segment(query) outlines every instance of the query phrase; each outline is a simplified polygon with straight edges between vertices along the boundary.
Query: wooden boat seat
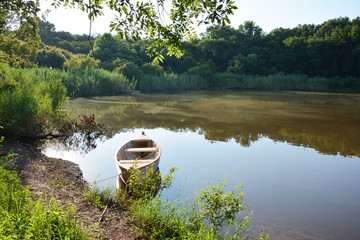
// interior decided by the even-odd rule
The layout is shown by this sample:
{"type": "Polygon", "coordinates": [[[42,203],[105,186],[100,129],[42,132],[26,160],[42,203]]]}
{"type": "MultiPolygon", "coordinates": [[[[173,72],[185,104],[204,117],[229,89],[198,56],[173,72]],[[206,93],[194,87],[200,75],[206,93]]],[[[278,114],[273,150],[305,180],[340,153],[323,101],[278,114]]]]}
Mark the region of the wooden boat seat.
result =
{"type": "Polygon", "coordinates": [[[150,138],[140,138],[138,139],[133,139],[130,141],[135,142],[152,142],[152,139],[150,138]]]}
{"type": "Polygon", "coordinates": [[[148,159],[144,160],[121,160],[118,162],[126,164],[127,163],[135,164],[136,162],[139,163],[143,164],[144,163],[150,163],[154,161],[154,159],[148,159]]]}
{"type": "Polygon", "coordinates": [[[154,152],[158,149],[156,148],[129,148],[123,151],[130,152],[154,152]]]}

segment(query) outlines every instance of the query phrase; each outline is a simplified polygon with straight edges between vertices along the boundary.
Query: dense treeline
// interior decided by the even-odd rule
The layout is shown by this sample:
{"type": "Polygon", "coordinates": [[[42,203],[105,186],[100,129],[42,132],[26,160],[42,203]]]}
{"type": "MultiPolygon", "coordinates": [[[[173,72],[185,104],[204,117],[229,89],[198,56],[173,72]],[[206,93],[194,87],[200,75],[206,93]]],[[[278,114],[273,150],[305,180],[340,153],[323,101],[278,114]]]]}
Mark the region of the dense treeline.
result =
{"type": "MultiPolygon", "coordinates": [[[[75,35],[67,32],[61,31],[59,32],[55,31],[55,25],[49,22],[38,19],[39,34],[41,37],[42,42],[48,45],[52,46],[56,46],[60,48],[71,52],[75,54],[81,53],[82,54],[88,54],[90,50],[90,46],[88,40],[88,36],[84,34],[85,35],[75,35]]],[[[94,40],[91,37],[90,40],[94,40]]]]}
{"type": "MultiPolygon", "coordinates": [[[[310,76],[339,77],[348,76],[360,77],[360,17],[352,20],[348,18],[341,18],[330,20],[319,25],[300,25],[292,29],[278,28],[267,34],[258,26],[254,22],[248,21],[236,29],[230,26],[225,27],[217,26],[210,26],[201,39],[191,44],[187,44],[187,54],[179,60],[173,57],[166,58],[164,62],[160,64],[166,72],[183,73],[190,71],[195,67],[202,68],[210,64],[213,71],[263,75],[272,74],[281,72],[286,74],[301,73],[310,76]]],[[[56,32],[52,24],[40,21],[39,27],[41,39],[45,44],[59,47],[75,53],[89,53],[96,59],[101,61],[100,67],[110,70],[116,69],[121,64],[131,62],[140,67],[151,60],[144,51],[150,44],[144,41],[135,42],[117,39],[109,34],[98,36],[95,40],[94,52],[90,53],[90,45],[86,36],[71,35],[70,33],[56,32]],[[74,47],[63,47],[72,45],[74,47]],[[42,26],[47,26],[44,30],[42,26]],[[82,50],[78,46],[83,46],[82,50]]]]}
{"type": "Polygon", "coordinates": [[[87,54],[88,58],[99,62],[97,67],[112,71],[120,72],[129,79],[135,79],[137,83],[137,89],[146,90],[193,89],[215,87],[235,87],[247,89],[281,90],[285,89],[292,90],[339,91],[350,90],[355,91],[359,89],[360,65],[360,17],[352,20],[345,18],[332,19],[319,25],[300,25],[292,29],[278,28],[267,34],[252,21],[247,21],[236,29],[230,26],[224,27],[215,25],[208,28],[201,38],[192,43],[186,43],[187,52],[182,58],[168,57],[159,64],[152,63],[145,51],[149,46],[149,42],[118,39],[109,34],[104,34],[93,39],[94,46],[92,50],[86,36],[55,31],[54,25],[40,20],[39,33],[43,43],[47,44],[37,54],[35,59],[39,66],[44,66],[56,68],[68,68],[66,62],[79,53],[87,54]],[[295,78],[302,78],[301,84],[292,84],[295,78]],[[257,79],[245,84],[243,79],[257,79]],[[254,76],[270,76],[269,78],[254,76]]]}

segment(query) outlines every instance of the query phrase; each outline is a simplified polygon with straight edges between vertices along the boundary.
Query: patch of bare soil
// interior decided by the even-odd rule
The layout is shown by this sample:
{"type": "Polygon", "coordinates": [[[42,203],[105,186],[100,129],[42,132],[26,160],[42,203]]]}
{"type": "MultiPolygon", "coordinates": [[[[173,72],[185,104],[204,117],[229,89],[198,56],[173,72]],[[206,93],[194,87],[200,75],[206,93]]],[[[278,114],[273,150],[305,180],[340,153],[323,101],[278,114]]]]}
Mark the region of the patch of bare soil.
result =
{"type": "Polygon", "coordinates": [[[82,221],[87,228],[92,228],[98,225],[95,231],[96,235],[95,237],[99,239],[129,240],[134,239],[134,231],[127,223],[127,217],[125,212],[111,207],[107,208],[105,212],[94,204],[89,202],[84,199],[84,191],[87,186],[86,182],[78,165],[68,161],[60,159],[46,157],[40,150],[33,146],[22,143],[6,143],[0,151],[0,155],[4,155],[8,153],[13,153],[17,154],[12,160],[24,186],[27,186],[35,196],[40,194],[49,196],[53,195],[59,203],[66,204],[70,201],[74,206],[76,210],[77,218],[82,221]]]}

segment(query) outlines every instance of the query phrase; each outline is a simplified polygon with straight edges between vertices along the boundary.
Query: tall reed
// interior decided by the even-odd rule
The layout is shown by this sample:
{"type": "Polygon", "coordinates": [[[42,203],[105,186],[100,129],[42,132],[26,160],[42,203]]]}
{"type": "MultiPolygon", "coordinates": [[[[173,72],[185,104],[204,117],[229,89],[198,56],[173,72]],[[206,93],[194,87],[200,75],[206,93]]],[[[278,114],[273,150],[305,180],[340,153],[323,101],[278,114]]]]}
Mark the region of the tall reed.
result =
{"type": "Polygon", "coordinates": [[[67,99],[66,94],[66,89],[57,75],[50,72],[37,69],[20,69],[10,68],[8,77],[13,79],[14,83],[14,87],[1,89],[0,94],[0,118],[4,128],[2,132],[8,135],[35,135],[40,134],[48,128],[52,126],[54,120],[60,117],[63,106],[67,99]]]}
{"type": "Polygon", "coordinates": [[[103,69],[91,70],[86,69],[82,71],[77,71],[73,72],[69,71],[64,74],[63,81],[68,90],[68,94],[71,96],[84,96],[107,95],[116,95],[126,93],[135,89],[136,81],[132,80],[128,80],[125,76],[120,73],[116,72],[111,72],[103,69]]]}
{"type": "Polygon", "coordinates": [[[159,91],[180,90],[188,90],[205,89],[209,87],[209,85],[206,80],[202,77],[197,75],[181,74],[181,75],[173,73],[165,73],[161,75],[155,75],[147,74],[143,75],[141,79],[138,83],[137,88],[142,91],[159,91]]]}
{"type": "Polygon", "coordinates": [[[157,91],[180,90],[216,89],[232,88],[242,90],[255,90],[278,91],[315,91],[319,92],[334,91],[353,92],[360,91],[360,80],[352,77],[333,78],[317,77],[309,77],[303,74],[283,74],[261,75],[253,75],[229,73],[216,73],[206,77],[200,75],[190,74],[182,74],[167,73],[160,75],[143,75],[136,88],[143,91],[157,91]]]}

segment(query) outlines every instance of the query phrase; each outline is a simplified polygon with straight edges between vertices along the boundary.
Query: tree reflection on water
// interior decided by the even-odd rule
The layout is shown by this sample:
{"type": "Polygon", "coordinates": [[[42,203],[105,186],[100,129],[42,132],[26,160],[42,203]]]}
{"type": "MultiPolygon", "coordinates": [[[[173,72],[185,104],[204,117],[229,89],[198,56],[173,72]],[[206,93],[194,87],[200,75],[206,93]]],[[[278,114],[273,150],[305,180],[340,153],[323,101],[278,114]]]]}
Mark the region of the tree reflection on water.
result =
{"type": "Polygon", "coordinates": [[[141,94],[134,96],[118,96],[75,99],[69,103],[77,114],[95,114],[98,121],[111,128],[106,133],[94,131],[76,133],[65,141],[69,147],[90,150],[95,148],[97,142],[103,138],[110,138],[116,133],[127,131],[131,129],[142,128],[152,129],[161,128],[177,132],[192,131],[202,135],[210,141],[221,141],[226,142],[233,139],[243,146],[247,147],[262,137],[267,137],[275,141],[284,142],[297,146],[310,147],[324,154],[348,156],[360,156],[360,123],[360,99],[359,95],[302,93],[288,92],[275,93],[269,92],[229,92],[203,91],[199,92],[168,94],[141,94]]]}

